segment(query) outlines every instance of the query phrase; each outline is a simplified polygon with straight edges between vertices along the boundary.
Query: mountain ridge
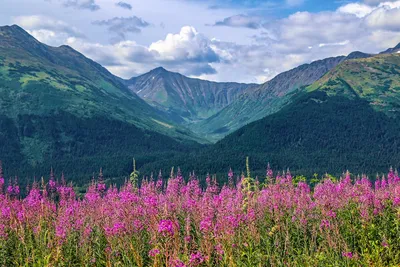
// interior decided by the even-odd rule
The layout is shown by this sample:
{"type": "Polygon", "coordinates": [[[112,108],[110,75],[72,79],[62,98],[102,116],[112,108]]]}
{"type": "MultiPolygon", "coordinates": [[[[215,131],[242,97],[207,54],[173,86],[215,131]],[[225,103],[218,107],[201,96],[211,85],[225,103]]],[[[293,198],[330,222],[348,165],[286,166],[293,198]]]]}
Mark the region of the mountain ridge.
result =
{"type": "Polygon", "coordinates": [[[142,75],[130,79],[124,82],[130,89],[152,105],[165,112],[172,114],[176,121],[184,124],[204,119],[214,114],[233,101],[243,90],[256,85],[254,84],[244,84],[231,82],[225,83],[221,83],[194,78],[190,78],[178,73],[168,71],[161,66],[142,75]]]}
{"type": "MultiPolygon", "coordinates": [[[[156,68],[144,74],[126,81],[127,86],[153,106],[170,115],[174,118],[176,122],[186,126],[199,135],[204,136],[209,140],[214,142],[219,140],[226,135],[243,126],[279,110],[283,106],[287,103],[291,93],[303,86],[309,85],[314,82],[342,61],[347,60],[369,57],[373,55],[358,51],[354,51],[347,56],[332,57],[314,61],[310,63],[301,65],[295,68],[282,73],[262,84],[221,83],[186,77],[179,73],[167,71],[165,68],[161,67],[156,68]],[[225,85],[240,88],[234,92],[233,97],[225,98],[222,104],[210,112],[199,114],[187,107],[187,102],[180,94],[183,89],[190,93],[191,87],[196,88],[196,85],[192,85],[188,82],[182,86],[177,80],[181,79],[217,85],[225,85]],[[171,103],[166,99],[170,96],[176,100],[171,103]],[[154,92],[159,94],[154,98],[154,92]],[[168,94],[168,90],[173,92],[168,94]]],[[[212,103],[208,103],[208,110],[212,109],[212,103]]]]}

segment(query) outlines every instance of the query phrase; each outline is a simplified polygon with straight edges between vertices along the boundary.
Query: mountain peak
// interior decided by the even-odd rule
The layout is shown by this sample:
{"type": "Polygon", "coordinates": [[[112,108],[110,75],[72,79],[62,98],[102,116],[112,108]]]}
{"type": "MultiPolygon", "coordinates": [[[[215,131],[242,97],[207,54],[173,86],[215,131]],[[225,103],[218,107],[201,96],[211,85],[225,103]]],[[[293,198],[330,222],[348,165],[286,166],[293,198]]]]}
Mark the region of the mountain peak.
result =
{"type": "Polygon", "coordinates": [[[353,59],[367,58],[373,56],[370,54],[364,53],[359,51],[355,51],[351,53],[345,58],[346,60],[353,59]]]}
{"type": "Polygon", "coordinates": [[[0,46],[5,47],[16,47],[18,46],[22,48],[35,47],[39,46],[42,44],[22,28],[20,26],[16,25],[10,25],[12,26],[5,25],[7,26],[1,26],[0,29],[0,46]]]}
{"type": "Polygon", "coordinates": [[[396,47],[390,48],[380,53],[381,54],[387,54],[396,53],[400,51],[400,43],[395,46],[396,47]]]}
{"type": "Polygon", "coordinates": [[[164,67],[160,66],[160,67],[155,68],[154,71],[167,71],[164,67]]]}
{"type": "Polygon", "coordinates": [[[20,26],[13,24],[15,25],[8,26],[10,25],[0,26],[0,34],[3,35],[5,34],[13,36],[22,36],[26,38],[29,38],[34,39],[31,35],[22,28],[20,26]]]}
{"type": "Polygon", "coordinates": [[[149,73],[155,74],[170,73],[169,71],[164,68],[165,67],[159,66],[161,67],[158,67],[150,71],[149,73]]]}
{"type": "Polygon", "coordinates": [[[0,26],[0,31],[19,31],[24,30],[21,27],[15,24],[14,25],[10,25],[0,26]]]}

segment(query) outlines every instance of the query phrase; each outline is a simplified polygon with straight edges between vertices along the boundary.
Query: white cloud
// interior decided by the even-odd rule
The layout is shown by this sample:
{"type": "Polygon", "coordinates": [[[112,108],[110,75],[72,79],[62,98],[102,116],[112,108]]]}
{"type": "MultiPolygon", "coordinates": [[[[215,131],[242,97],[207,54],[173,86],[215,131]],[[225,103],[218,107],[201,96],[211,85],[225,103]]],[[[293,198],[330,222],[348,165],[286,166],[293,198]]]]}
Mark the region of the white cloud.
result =
{"type": "Polygon", "coordinates": [[[29,30],[46,30],[56,32],[60,32],[65,33],[72,36],[81,37],[85,36],[78,29],[69,25],[63,21],[44,16],[36,15],[30,16],[18,16],[13,18],[13,23],[17,24],[22,27],[29,30]]]}
{"type": "Polygon", "coordinates": [[[351,3],[340,7],[338,10],[338,12],[350,14],[353,14],[360,18],[364,17],[369,14],[374,10],[374,8],[368,5],[357,3],[351,3]]]}
{"type": "Polygon", "coordinates": [[[369,5],[377,5],[382,3],[395,2],[398,0],[382,0],[384,1],[380,0],[364,0],[365,3],[369,5]]]}
{"type": "Polygon", "coordinates": [[[67,38],[72,37],[85,38],[85,35],[76,28],[69,25],[63,21],[44,16],[33,15],[31,16],[22,16],[14,17],[12,21],[15,24],[17,24],[22,27],[26,30],[33,36],[40,41],[47,44],[57,46],[63,44],[67,38]]]}
{"type": "Polygon", "coordinates": [[[215,62],[219,60],[218,56],[215,52],[210,46],[210,40],[206,37],[198,32],[194,27],[186,26],[182,27],[180,33],[176,34],[168,34],[165,39],[153,43],[149,46],[150,51],[155,51],[159,53],[160,57],[159,59],[165,61],[185,61],[208,62],[215,62]]]}
{"type": "Polygon", "coordinates": [[[391,8],[387,6],[383,6],[375,10],[370,14],[366,17],[366,23],[369,27],[377,29],[389,30],[394,31],[400,31],[400,9],[399,7],[393,8],[391,8]]]}
{"type": "Polygon", "coordinates": [[[322,43],[318,45],[321,49],[321,47],[332,46],[343,46],[348,44],[351,42],[348,40],[346,40],[342,42],[330,43],[322,43]]]}

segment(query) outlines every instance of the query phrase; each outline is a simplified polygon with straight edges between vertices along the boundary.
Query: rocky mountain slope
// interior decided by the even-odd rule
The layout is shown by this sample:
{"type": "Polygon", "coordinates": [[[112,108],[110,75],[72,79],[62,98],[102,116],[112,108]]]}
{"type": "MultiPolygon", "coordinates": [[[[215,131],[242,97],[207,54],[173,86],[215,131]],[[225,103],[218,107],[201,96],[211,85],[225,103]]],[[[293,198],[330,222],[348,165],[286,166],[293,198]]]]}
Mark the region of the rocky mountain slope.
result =
{"type": "Polygon", "coordinates": [[[227,83],[220,83],[197,79],[189,78],[178,73],[170,72],[160,67],[138,77],[133,78],[125,82],[130,89],[156,108],[171,115],[174,120],[178,122],[190,124],[207,118],[213,115],[237,99],[239,95],[248,89],[257,86],[253,84],[227,83]]]}

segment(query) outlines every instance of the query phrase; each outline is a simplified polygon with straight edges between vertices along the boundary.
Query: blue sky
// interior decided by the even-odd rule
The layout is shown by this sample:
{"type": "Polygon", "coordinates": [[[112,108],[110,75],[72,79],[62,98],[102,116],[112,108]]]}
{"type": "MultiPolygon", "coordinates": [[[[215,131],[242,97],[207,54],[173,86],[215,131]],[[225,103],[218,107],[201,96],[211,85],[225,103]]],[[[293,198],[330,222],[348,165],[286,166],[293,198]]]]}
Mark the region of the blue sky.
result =
{"type": "MultiPolygon", "coordinates": [[[[280,10],[279,15],[282,16],[289,15],[290,12],[303,11],[305,10],[315,12],[329,10],[333,10],[345,3],[351,1],[319,0],[294,0],[290,1],[282,0],[269,0],[251,0],[247,1],[237,0],[220,0],[218,1],[212,1],[208,4],[212,8],[231,8],[254,9],[260,9],[269,10],[276,9],[280,10]]],[[[198,2],[206,2],[202,0],[198,0],[198,2]]]]}
{"type": "Polygon", "coordinates": [[[260,83],[265,82],[281,72],[311,61],[333,56],[345,55],[356,50],[372,53],[377,53],[400,42],[400,1],[394,0],[381,1],[377,0],[342,1],[312,0],[272,0],[268,1],[254,0],[241,1],[237,0],[1,0],[0,25],[18,24],[39,40],[49,45],[56,46],[67,44],[103,65],[116,75],[127,78],[141,74],[159,66],[190,76],[219,81],[255,82],[260,83]]]}

